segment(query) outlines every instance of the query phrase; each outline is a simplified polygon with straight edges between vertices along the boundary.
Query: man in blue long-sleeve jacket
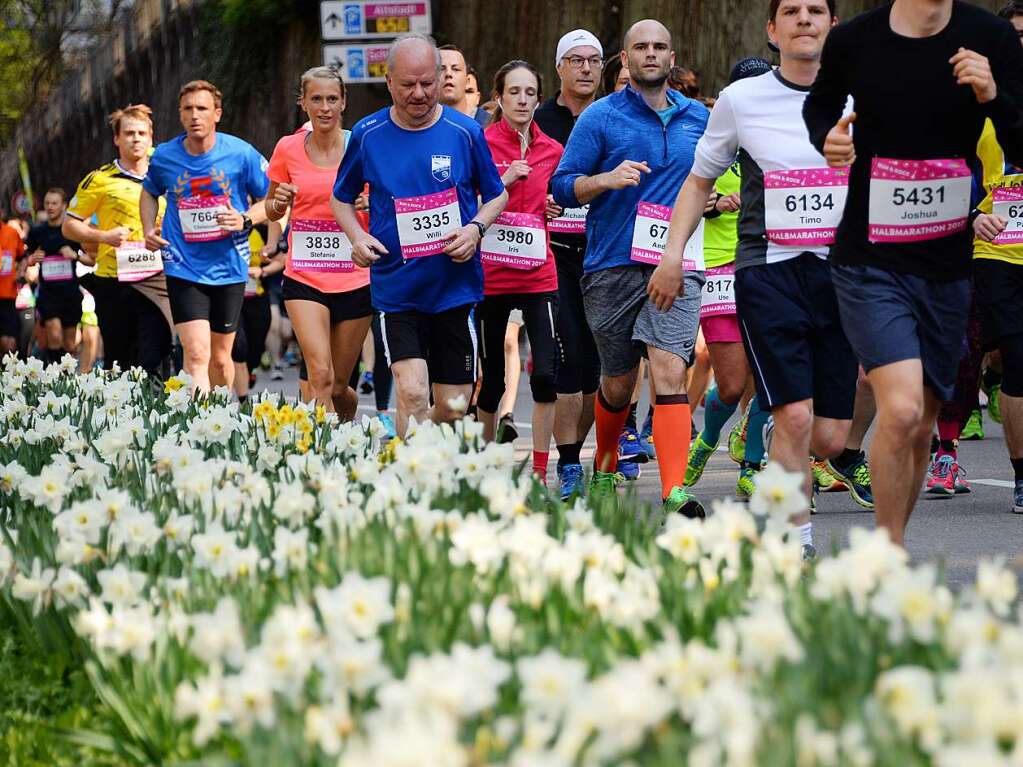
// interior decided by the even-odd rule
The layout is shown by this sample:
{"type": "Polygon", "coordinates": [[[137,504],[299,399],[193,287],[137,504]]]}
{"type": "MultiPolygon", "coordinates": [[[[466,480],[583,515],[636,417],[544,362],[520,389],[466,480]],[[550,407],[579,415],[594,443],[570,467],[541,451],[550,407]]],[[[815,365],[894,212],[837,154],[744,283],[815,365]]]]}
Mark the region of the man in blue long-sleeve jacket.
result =
{"type": "Polygon", "coordinates": [[[704,508],[682,488],[691,433],[690,409],[685,388],[687,366],[692,362],[699,320],[703,274],[702,244],[697,243],[687,261],[684,293],[667,312],[659,312],[648,299],[646,285],[665,247],[671,207],[693,164],[695,148],[708,122],[707,108],[667,87],[667,77],[674,60],[670,32],[658,21],[646,20],[635,23],[625,36],[622,58],[632,80],[628,87],[595,103],[580,116],[551,184],[557,204],[573,208],[590,203],[582,285],[586,315],[597,345],[602,369],[602,380],[595,407],[597,446],[591,492],[599,496],[613,496],[620,477],[616,472],[618,440],[626,419],[641,357],[647,355],[655,391],[654,430],[665,511],[701,518],[704,508]]]}

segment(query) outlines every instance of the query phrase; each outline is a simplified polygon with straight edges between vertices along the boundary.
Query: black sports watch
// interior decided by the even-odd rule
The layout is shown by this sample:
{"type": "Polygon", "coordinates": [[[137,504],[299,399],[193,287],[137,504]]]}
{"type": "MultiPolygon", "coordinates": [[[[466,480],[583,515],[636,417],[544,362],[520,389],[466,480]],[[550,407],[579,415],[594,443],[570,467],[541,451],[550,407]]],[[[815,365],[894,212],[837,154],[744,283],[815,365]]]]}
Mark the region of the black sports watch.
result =
{"type": "Polygon", "coordinates": [[[469,223],[476,226],[478,228],[481,240],[485,235],[487,227],[482,223],[472,219],[469,223]]]}
{"type": "Polygon", "coordinates": [[[248,233],[253,229],[253,223],[251,219],[244,213],[242,213],[243,223],[243,232],[248,233]]]}

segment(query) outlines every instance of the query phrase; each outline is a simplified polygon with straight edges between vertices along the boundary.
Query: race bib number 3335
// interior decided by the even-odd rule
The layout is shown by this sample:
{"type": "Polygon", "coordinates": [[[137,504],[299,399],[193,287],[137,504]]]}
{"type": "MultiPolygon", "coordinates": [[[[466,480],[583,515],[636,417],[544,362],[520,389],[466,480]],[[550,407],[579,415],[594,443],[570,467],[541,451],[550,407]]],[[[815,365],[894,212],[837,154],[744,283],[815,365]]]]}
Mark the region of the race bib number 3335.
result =
{"type": "Polygon", "coordinates": [[[920,160],[905,160],[873,158],[871,168],[868,238],[873,243],[905,243],[933,240],[964,231],[967,226],[972,180],[968,166],[964,159],[920,160]]]}
{"type": "Polygon", "coordinates": [[[421,196],[395,199],[395,211],[402,258],[407,259],[434,255],[442,253],[451,234],[462,226],[460,210],[456,190],[452,188],[445,191],[421,196]]]}

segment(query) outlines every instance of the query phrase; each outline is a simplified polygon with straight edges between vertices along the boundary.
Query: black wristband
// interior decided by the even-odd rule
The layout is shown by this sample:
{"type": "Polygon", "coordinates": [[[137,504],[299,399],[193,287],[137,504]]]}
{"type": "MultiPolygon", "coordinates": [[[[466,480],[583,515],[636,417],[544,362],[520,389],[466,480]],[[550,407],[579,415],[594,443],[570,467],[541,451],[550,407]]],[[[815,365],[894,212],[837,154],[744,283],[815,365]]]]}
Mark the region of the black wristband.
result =
{"type": "Polygon", "coordinates": [[[243,232],[248,233],[253,229],[253,223],[251,219],[246,215],[248,214],[242,213],[243,223],[243,232]]]}
{"type": "Polygon", "coordinates": [[[486,226],[480,222],[472,219],[469,223],[474,225],[478,228],[481,240],[485,236],[486,230],[486,226]]]}

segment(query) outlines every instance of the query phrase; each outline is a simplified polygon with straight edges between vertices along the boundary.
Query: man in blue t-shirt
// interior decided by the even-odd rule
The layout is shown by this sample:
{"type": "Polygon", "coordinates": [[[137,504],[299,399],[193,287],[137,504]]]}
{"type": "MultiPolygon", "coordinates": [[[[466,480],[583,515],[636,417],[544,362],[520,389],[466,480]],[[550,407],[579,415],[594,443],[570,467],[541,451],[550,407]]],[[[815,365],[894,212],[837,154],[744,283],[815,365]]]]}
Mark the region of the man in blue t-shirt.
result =
{"type": "Polygon", "coordinates": [[[337,176],[332,204],[336,218],[352,243],[354,262],[371,268],[372,302],[378,313],[386,356],[397,387],[399,436],[405,434],[410,416],[442,422],[458,418],[462,412],[449,406],[450,400],[470,396],[477,369],[477,342],[471,310],[482,298],[483,276],[478,247],[484,233],[505,207],[507,195],[480,126],[471,118],[438,104],[440,57],[432,38],[414,34],[399,37],[390,50],[387,81],[394,105],[357,122],[337,176]],[[370,229],[365,233],[355,216],[355,202],[368,181],[370,188],[370,229]],[[433,387],[434,407],[430,411],[430,383],[433,387]]]}
{"type": "Polygon", "coordinates": [[[193,390],[207,393],[211,386],[232,387],[234,369],[231,352],[241,312],[250,256],[248,240],[253,224],[266,221],[262,200],[268,191],[267,162],[248,142],[215,130],[222,115],[220,90],[206,81],[193,81],[182,87],[179,96],[179,114],[185,133],[158,146],[152,157],[139,199],[146,249],[162,251],[172,317],[184,350],[184,369],[193,379],[193,390]],[[159,196],[166,196],[167,208],[162,222],[157,222],[159,196]]]}
{"type": "Polygon", "coordinates": [[[692,166],[695,148],[706,127],[709,114],[705,106],[668,88],[667,77],[674,60],[670,33],[659,21],[646,20],[635,23],[625,35],[622,62],[630,73],[631,85],[594,103],[580,115],[552,181],[553,198],[565,209],[590,205],[586,220],[587,242],[581,282],[585,313],[601,359],[602,377],[595,404],[597,446],[590,494],[613,497],[622,475],[616,472],[619,440],[627,418],[641,356],[648,356],[655,396],[654,427],[664,511],[702,518],[703,507],[683,489],[692,420],[685,385],[687,366],[692,363],[699,321],[704,266],[701,246],[686,265],[685,292],[668,311],[659,311],[647,297],[647,284],[664,250],[672,205],[692,166]]]}

